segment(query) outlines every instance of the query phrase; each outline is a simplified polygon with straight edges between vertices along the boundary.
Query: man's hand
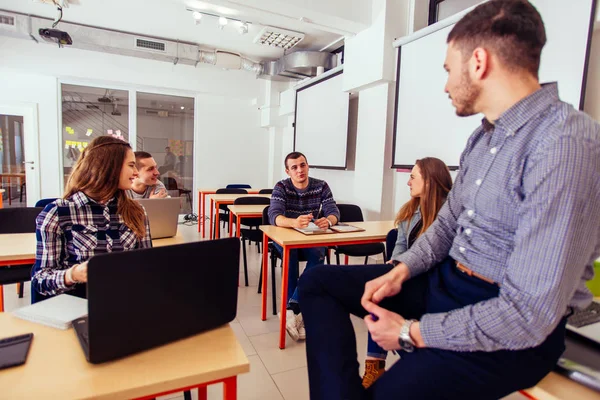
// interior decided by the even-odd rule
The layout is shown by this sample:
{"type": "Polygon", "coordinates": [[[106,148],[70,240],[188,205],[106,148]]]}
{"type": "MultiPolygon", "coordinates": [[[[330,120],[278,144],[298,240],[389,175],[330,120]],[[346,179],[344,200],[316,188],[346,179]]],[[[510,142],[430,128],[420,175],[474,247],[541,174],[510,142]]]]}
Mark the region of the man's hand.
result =
{"type": "Polygon", "coordinates": [[[364,317],[365,322],[373,340],[386,351],[393,350],[397,350],[401,348],[398,340],[401,328],[405,321],[404,317],[380,307],[372,302],[367,302],[365,308],[370,314],[364,317]],[[372,314],[377,315],[377,320],[373,319],[372,314]]]}
{"type": "Polygon", "coordinates": [[[308,227],[309,224],[313,218],[312,214],[308,214],[306,215],[301,215],[297,218],[294,221],[292,226],[295,228],[304,228],[308,227]]]}
{"type": "Polygon", "coordinates": [[[161,189],[157,192],[152,194],[151,193],[149,199],[158,198],[166,198],[168,195],[167,191],[165,189],[161,189]]]}
{"type": "Polygon", "coordinates": [[[407,266],[403,263],[400,263],[393,269],[386,274],[379,277],[366,283],[364,293],[361,299],[361,303],[366,310],[367,304],[371,302],[377,304],[387,297],[395,296],[399,292],[404,281],[405,281],[411,276],[407,266]]]}
{"type": "Polygon", "coordinates": [[[328,229],[329,227],[330,226],[328,221],[327,218],[323,217],[313,222],[321,229],[328,229]]]}

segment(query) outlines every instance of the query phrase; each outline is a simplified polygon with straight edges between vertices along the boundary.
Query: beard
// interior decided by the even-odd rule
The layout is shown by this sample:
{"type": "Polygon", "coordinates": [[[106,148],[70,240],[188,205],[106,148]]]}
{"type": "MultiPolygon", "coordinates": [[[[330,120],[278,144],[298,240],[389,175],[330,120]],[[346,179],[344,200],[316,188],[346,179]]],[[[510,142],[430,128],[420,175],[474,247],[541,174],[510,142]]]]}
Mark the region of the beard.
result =
{"type": "Polygon", "coordinates": [[[475,85],[469,75],[465,65],[461,73],[461,77],[460,86],[454,96],[452,97],[455,103],[456,115],[462,117],[472,116],[478,113],[475,109],[475,104],[481,93],[481,88],[475,85]]]}

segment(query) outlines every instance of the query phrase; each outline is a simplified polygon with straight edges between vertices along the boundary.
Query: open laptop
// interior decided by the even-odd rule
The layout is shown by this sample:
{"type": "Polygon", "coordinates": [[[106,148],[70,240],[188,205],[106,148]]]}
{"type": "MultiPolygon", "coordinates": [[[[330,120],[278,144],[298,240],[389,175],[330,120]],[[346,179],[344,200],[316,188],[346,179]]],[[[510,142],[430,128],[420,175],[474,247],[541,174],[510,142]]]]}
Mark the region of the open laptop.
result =
{"type": "Polygon", "coordinates": [[[600,303],[594,302],[585,310],[577,311],[568,319],[565,343],[566,348],[557,365],[557,371],[562,373],[574,380],[600,392],[600,322],[595,315],[600,315],[600,303]],[[579,325],[595,320],[598,321],[582,326],[579,325]]]}
{"type": "Polygon", "coordinates": [[[177,233],[177,229],[180,206],[180,200],[179,196],[174,198],[148,199],[136,199],[139,203],[143,205],[148,216],[150,227],[151,239],[157,239],[175,236],[177,233]]]}
{"type": "Polygon", "coordinates": [[[236,317],[237,304],[240,244],[238,237],[198,242],[179,245],[104,254],[92,257],[88,265],[87,297],[88,301],[88,316],[74,320],[73,325],[88,362],[95,364],[113,360],[212,329],[232,321],[236,317]]]}

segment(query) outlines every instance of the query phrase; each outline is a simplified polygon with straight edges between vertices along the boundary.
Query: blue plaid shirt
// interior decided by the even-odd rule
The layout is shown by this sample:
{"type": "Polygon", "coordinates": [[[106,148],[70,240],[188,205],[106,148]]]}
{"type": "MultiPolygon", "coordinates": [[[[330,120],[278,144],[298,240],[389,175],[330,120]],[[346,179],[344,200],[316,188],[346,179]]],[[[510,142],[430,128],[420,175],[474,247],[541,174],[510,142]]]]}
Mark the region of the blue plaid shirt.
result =
{"type": "Polygon", "coordinates": [[[82,192],[78,192],[67,199],[59,199],[47,205],[37,218],[36,223],[36,232],[37,242],[36,261],[32,270],[32,287],[43,295],[56,295],[73,289],[75,285],[68,288],[65,284],[65,278],[66,270],[74,265],[86,261],[96,254],[152,247],[148,220],[146,215],[146,233],[143,239],[139,240],[132,230],[124,224],[122,217],[117,212],[117,202],[115,198],[104,204],[100,204],[89,198],[82,192]]]}
{"type": "Polygon", "coordinates": [[[587,306],[593,298],[583,283],[593,277],[593,262],[600,254],[600,125],[585,114],[560,101],[556,84],[546,84],[539,90],[511,107],[492,125],[485,120],[469,139],[460,161],[460,170],[447,200],[434,223],[399,260],[405,262],[413,276],[423,273],[449,255],[478,273],[500,283],[500,292],[498,297],[446,313],[427,314],[422,317],[420,327],[425,344],[429,347],[461,351],[493,351],[503,349],[522,349],[537,346],[553,331],[565,314],[568,306],[579,308],[587,306]]]}

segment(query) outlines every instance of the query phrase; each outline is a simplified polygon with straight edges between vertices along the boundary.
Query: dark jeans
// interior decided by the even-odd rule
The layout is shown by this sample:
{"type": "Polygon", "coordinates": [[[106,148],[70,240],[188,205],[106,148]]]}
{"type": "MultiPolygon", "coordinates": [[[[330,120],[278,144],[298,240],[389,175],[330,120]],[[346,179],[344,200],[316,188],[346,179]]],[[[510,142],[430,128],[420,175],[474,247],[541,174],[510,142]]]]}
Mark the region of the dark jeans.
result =
{"type": "MultiPolygon", "coordinates": [[[[391,265],[363,266],[328,266],[316,266],[303,274],[299,283],[299,293],[307,335],[306,346],[311,400],[328,399],[497,399],[519,390],[533,386],[552,370],[564,350],[565,318],[540,346],[518,351],[505,350],[490,352],[460,352],[431,348],[417,349],[412,353],[400,352],[401,358],[368,390],[363,389],[358,371],[355,334],[348,313],[363,317],[367,314],[359,302],[366,282],[384,274],[391,269],[391,265]]],[[[381,302],[381,306],[405,317],[418,319],[425,313],[445,312],[498,296],[498,287],[462,273],[455,268],[453,260],[447,259],[428,272],[415,277],[404,283],[399,294],[381,302]]]]}
{"type": "MultiPolygon", "coordinates": [[[[287,303],[293,302],[298,303],[298,295],[297,288],[299,273],[299,255],[302,255],[306,262],[305,272],[311,268],[318,265],[323,264],[326,250],[326,247],[316,247],[314,248],[310,248],[294,249],[289,251],[288,276],[288,282],[287,303]]],[[[273,243],[274,246],[283,258],[283,247],[276,243],[273,243]]]]}

